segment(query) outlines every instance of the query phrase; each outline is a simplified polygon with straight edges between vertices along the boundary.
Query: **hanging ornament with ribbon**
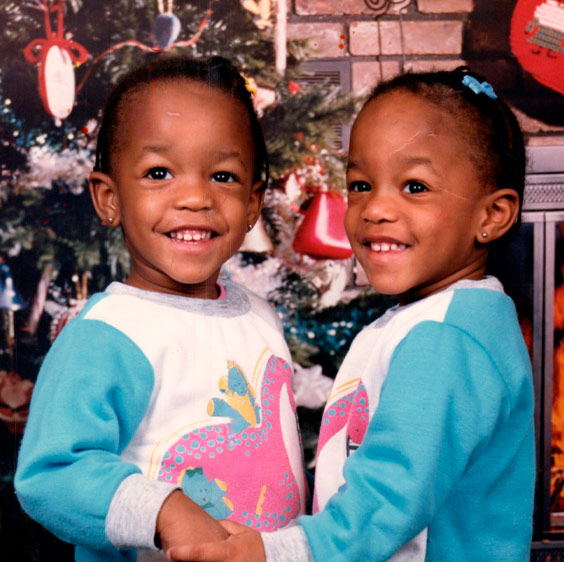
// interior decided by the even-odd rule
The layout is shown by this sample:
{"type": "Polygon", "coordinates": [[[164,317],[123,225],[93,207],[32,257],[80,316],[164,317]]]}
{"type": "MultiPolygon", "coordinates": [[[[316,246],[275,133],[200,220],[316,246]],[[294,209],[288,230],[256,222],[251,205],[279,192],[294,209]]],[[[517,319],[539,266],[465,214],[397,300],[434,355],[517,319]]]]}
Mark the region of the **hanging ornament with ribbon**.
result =
{"type": "Polygon", "coordinates": [[[165,11],[164,0],[158,0],[157,4],[159,13],[154,22],[152,30],[156,41],[162,50],[166,50],[175,42],[179,35],[181,30],[181,23],[178,17],[173,12],[173,0],[167,0],[167,8],[165,11]]]}
{"type": "Polygon", "coordinates": [[[87,50],[81,45],[64,37],[64,0],[57,0],[53,3],[49,0],[36,0],[34,8],[44,11],[45,21],[46,39],[33,39],[24,49],[24,54],[27,61],[31,63],[38,63],[39,83],[39,93],[46,111],[54,118],[55,124],[59,125],[70,113],[74,104],[75,94],[75,80],[74,67],[85,62],[89,56],[87,50]],[[57,19],[56,32],[51,27],[51,13],[56,13],[57,19]]]}

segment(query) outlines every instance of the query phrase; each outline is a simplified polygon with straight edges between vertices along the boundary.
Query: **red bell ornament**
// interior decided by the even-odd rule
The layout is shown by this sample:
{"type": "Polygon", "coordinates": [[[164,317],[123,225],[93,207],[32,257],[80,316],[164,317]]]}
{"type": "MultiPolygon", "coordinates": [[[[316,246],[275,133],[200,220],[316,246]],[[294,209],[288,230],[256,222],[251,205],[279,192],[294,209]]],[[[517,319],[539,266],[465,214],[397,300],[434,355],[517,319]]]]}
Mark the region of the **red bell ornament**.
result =
{"type": "Polygon", "coordinates": [[[309,206],[304,213],[304,218],[296,233],[293,245],[294,251],[305,254],[318,259],[345,259],[352,256],[352,251],[344,227],[344,218],[346,210],[346,201],[340,193],[328,191],[319,191],[313,198],[309,206]]]}

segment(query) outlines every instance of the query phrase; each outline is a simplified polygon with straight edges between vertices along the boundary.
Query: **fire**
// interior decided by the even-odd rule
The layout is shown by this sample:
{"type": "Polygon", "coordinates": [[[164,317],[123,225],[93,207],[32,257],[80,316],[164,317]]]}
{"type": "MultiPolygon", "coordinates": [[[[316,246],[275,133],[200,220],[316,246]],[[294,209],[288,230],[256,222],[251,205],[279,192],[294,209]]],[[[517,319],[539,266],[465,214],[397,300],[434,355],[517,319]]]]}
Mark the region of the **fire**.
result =
{"type": "MultiPolygon", "coordinates": [[[[555,343],[553,387],[552,424],[552,456],[551,479],[551,512],[564,512],[564,340],[555,343]]],[[[564,283],[556,288],[554,296],[554,332],[564,330],[564,283]]],[[[564,275],[564,264],[560,269],[564,275]]]]}

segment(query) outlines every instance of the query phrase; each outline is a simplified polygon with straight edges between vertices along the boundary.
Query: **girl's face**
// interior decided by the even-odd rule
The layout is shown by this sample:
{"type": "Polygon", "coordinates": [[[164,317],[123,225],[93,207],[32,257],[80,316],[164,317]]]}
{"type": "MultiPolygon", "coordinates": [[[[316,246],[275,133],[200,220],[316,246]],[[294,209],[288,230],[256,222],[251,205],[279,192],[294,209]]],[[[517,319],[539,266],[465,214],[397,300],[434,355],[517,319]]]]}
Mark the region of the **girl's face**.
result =
{"type": "Polygon", "coordinates": [[[465,122],[458,122],[440,108],[420,97],[409,93],[395,92],[385,94],[369,103],[359,114],[352,131],[347,176],[348,204],[345,225],[354,252],[364,269],[373,288],[382,294],[397,295],[402,305],[438,292],[460,279],[479,279],[484,275],[487,252],[485,246],[475,243],[481,236],[480,230],[485,211],[485,202],[491,192],[482,185],[474,163],[470,159],[465,141],[470,136],[459,131],[465,122]]]}
{"type": "Polygon", "coordinates": [[[158,82],[131,95],[124,103],[126,113],[122,116],[110,182],[115,212],[113,225],[121,224],[132,261],[131,273],[126,282],[139,288],[200,298],[214,298],[218,295],[215,285],[222,264],[238,250],[248,229],[258,218],[262,201],[259,182],[253,182],[254,166],[254,151],[248,115],[242,105],[228,94],[195,81],[178,80],[170,82],[158,82]]]}

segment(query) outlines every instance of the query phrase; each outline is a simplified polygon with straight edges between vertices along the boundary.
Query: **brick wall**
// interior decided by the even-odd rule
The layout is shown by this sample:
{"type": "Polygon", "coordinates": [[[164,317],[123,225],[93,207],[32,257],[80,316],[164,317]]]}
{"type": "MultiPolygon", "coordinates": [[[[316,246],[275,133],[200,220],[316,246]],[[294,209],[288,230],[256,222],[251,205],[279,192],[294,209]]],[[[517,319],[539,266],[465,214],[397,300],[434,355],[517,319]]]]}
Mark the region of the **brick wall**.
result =
{"type": "MultiPolygon", "coordinates": [[[[452,69],[467,62],[463,59],[463,44],[465,27],[474,9],[474,0],[394,0],[386,14],[376,17],[376,12],[366,4],[381,5],[387,3],[382,1],[346,0],[288,0],[288,37],[311,37],[312,59],[327,61],[339,61],[340,67],[345,62],[350,72],[351,88],[361,94],[381,79],[385,79],[405,70],[452,69]]],[[[549,126],[516,110],[525,131],[541,137],[535,142],[549,144],[564,144],[564,127],[549,126]]],[[[495,76],[491,80],[495,84],[495,76]]]]}

